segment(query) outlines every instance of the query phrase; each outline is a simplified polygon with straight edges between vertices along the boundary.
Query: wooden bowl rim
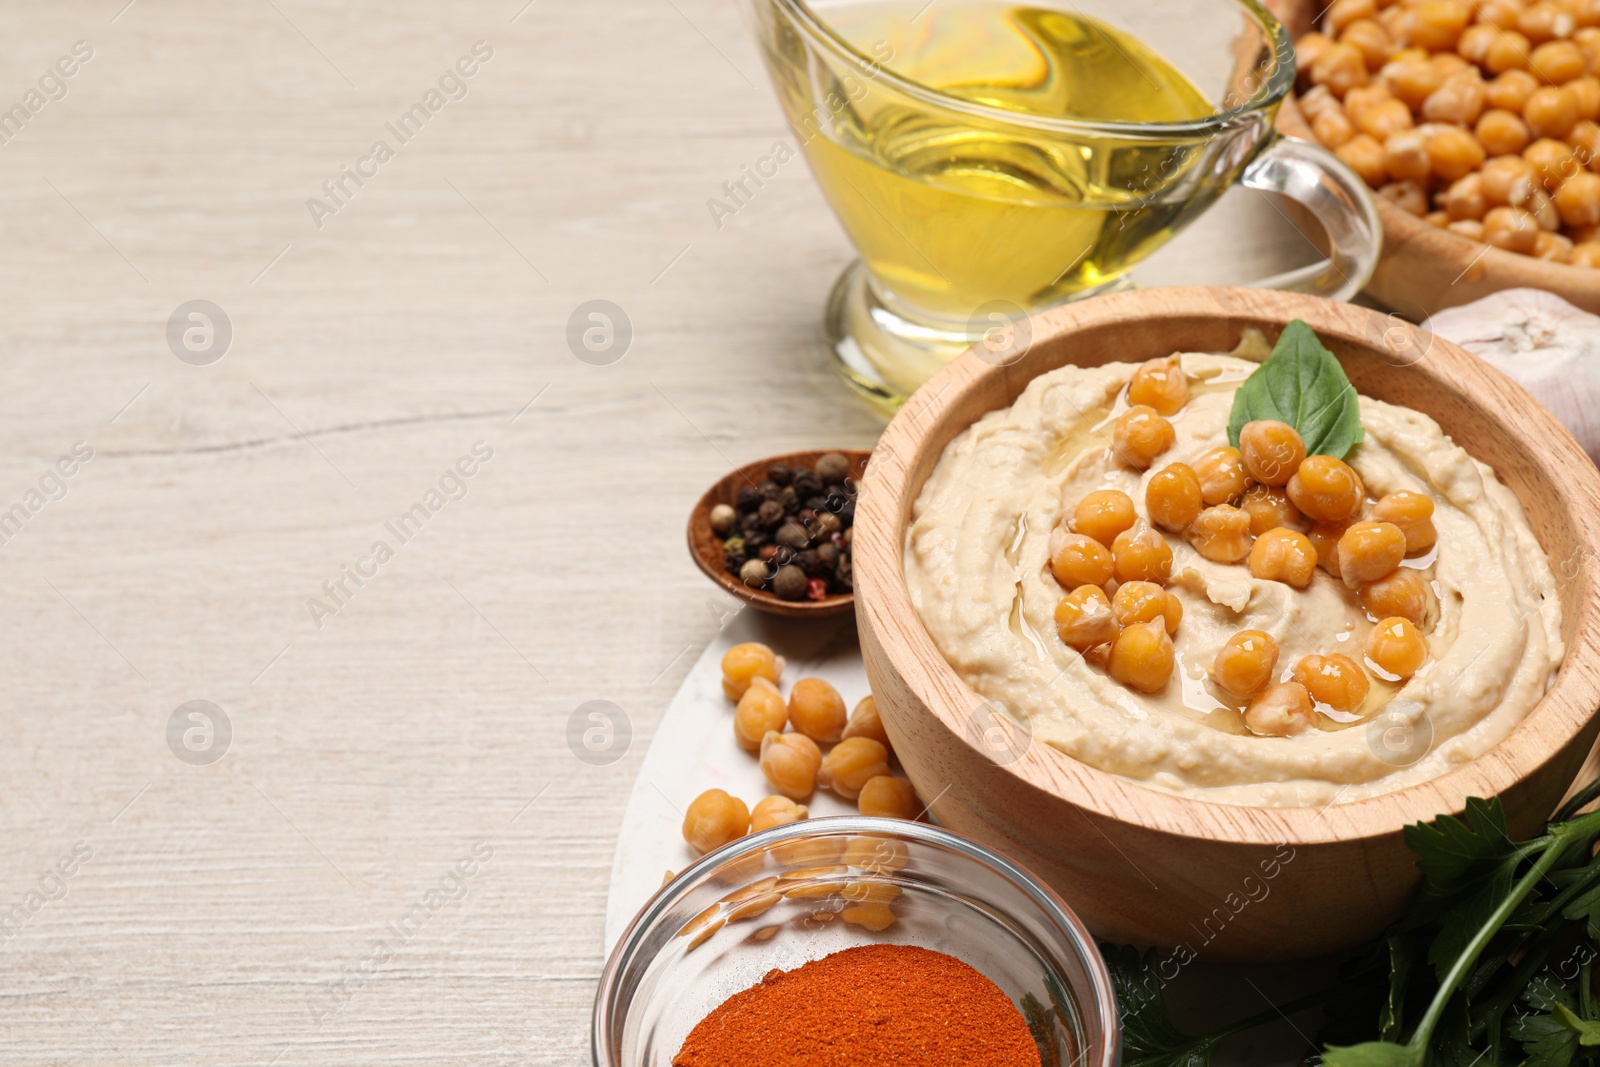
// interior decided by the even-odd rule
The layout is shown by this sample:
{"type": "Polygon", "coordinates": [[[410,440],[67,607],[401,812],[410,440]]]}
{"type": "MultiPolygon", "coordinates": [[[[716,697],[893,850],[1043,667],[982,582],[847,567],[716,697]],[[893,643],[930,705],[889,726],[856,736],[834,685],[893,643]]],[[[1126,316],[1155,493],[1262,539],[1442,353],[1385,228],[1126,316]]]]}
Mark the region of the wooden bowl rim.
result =
{"type": "Polygon", "coordinates": [[[720,556],[708,557],[702,550],[705,537],[721,541],[709,528],[709,511],[718,503],[732,504],[740,481],[755,485],[765,480],[766,470],[776,463],[813,466],[817,458],[831,452],[841,453],[849,459],[851,469],[857,478],[872,450],[847,448],[823,448],[792,451],[745,463],[714,483],[697,501],[690,513],[687,529],[687,541],[690,554],[699,569],[721,587],[753,609],[778,616],[793,618],[825,618],[848,613],[854,609],[854,593],[833,594],[820,601],[786,601],[767,591],[752,589],[724,569],[720,556]]]}
{"type": "MultiPolygon", "coordinates": [[[[1528,776],[1580,733],[1600,699],[1600,611],[1582,613],[1553,686],[1511,733],[1484,754],[1444,775],[1379,796],[1316,808],[1247,806],[1179,796],[1092,767],[1044,744],[1029,744],[1021,758],[998,768],[1051,796],[1120,822],[1187,837],[1236,844],[1311,844],[1381,837],[1442,812],[1459,812],[1468,796],[1493,797],[1528,776]]],[[[1300,317],[1327,339],[1375,352],[1374,336],[1401,328],[1409,345],[1430,345],[1425,363],[1407,368],[1445,385],[1475,404],[1486,384],[1518,394],[1538,434],[1524,435],[1505,425],[1488,408],[1479,408],[1520,448],[1536,443],[1543,452],[1527,451],[1534,465],[1550,479],[1580,477],[1590,492],[1563,494],[1582,553],[1579,571],[1595,589],[1600,578],[1600,473],[1568,432],[1537,400],[1503,374],[1449,342],[1360,307],[1301,294],[1225,287],[1185,287],[1117,293],[1068,305],[1033,316],[1033,345],[1060,341],[1085,329],[1138,320],[1214,318],[1282,325],[1300,317]]],[[[962,709],[942,707],[912,682],[920,672],[937,678],[933,693],[953,687],[970,695],[970,709],[983,701],[944,659],[912,605],[903,575],[904,529],[897,516],[910,508],[908,480],[924,441],[947,420],[959,420],[958,433],[986,412],[963,419],[956,413],[990,376],[1017,373],[1017,366],[992,366],[968,352],[941,370],[911,398],[880,439],[880,457],[864,483],[856,512],[855,586],[874,633],[885,636],[895,628],[886,620],[911,619],[907,641],[881,640],[884,654],[919,699],[978,760],[989,761],[962,723],[962,709]]],[[[1148,358],[1158,353],[1129,353],[1130,360],[1148,358]]]]}

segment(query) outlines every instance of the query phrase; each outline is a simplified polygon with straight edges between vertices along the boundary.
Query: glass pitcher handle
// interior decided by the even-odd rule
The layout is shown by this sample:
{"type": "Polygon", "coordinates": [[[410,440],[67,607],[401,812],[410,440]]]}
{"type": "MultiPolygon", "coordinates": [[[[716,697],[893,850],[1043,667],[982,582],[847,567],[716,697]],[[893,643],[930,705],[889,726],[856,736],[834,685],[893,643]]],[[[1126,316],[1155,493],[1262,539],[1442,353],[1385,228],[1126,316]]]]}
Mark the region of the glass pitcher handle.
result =
{"type": "Polygon", "coordinates": [[[1383,232],[1372,197],[1364,182],[1334,155],[1317,145],[1275,134],[1272,140],[1246,168],[1239,181],[1244,187],[1282,195],[1303,205],[1324,227],[1331,252],[1326,260],[1254,282],[1255,286],[1310,293],[1347,301],[1364,287],[1376,267],[1383,240],[1383,232]]]}

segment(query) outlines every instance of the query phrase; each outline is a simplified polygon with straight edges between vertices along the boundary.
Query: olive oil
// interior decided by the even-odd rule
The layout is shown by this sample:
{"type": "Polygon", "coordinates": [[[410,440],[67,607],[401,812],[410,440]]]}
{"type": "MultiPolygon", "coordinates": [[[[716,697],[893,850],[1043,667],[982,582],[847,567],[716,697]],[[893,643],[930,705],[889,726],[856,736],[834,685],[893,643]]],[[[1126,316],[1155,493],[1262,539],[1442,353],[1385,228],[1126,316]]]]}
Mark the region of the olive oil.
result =
{"type": "MultiPolygon", "coordinates": [[[[1207,118],[1216,108],[1176,67],[1136,39],[1099,21],[1065,10],[968,0],[870,0],[812,6],[818,17],[862,56],[881,61],[882,68],[956,102],[899,90],[883,78],[836,88],[841,107],[819,126],[808,100],[783,94],[817,178],[884,297],[928,316],[962,322],[988,302],[1004,301],[1029,310],[1115,281],[1222,191],[1217,176],[1189,174],[1200,155],[1192,137],[1130,136],[1116,129],[1048,128],[1048,122],[1164,124],[1207,118]],[[1001,110],[1016,118],[1004,122],[960,102],[1001,110]]],[[[808,72],[794,69],[779,82],[802,83],[808,72]]]]}

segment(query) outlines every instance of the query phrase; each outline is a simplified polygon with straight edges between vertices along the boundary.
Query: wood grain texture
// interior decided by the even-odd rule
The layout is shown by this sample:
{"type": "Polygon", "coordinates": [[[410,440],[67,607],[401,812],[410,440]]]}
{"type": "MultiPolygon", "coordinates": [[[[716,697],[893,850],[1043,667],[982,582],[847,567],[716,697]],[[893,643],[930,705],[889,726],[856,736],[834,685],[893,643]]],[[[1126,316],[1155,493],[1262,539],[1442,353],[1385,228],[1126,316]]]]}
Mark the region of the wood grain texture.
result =
{"type": "MultiPolygon", "coordinates": [[[[1432,226],[1381,197],[1374,197],[1385,234],[1381,259],[1364,293],[1409,318],[1418,321],[1447,307],[1463,305],[1504,289],[1527,287],[1545,289],[1586,310],[1600,313],[1600,270],[1552,262],[1496,248],[1432,226]]],[[[1327,6],[1311,0],[1276,0],[1268,5],[1296,38],[1314,28],[1314,17],[1327,6]]],[[[1286,134],[1313,142],[1317,141],[1291,94],[1279,110],[1277,125],[1286,134]]]]}
{"type": "Polygon", "coordinates": [[[1347,946],[1378,932],[1401,908],[1417,876],[1399,831],[1407,824],[1462,809],[1466,796],[1501,796],[1514,829],[1529,833],[1551,812],[1595,739],[1600,672],[1600,474],[1565,430],[1519,386],[1448,342],[1353,306],[1302,296],[1250,290],[1195,288],[1121,294],[1046,313],[1033,319],[1033,344],[1019,361],[998,367],[964,356],[932,379],[885,431],[864,485],[856,520],[857,617],[868,675],[896,752],[942,822],[1013,854],[1055,886],[1099,935],[1119,941],[1188,946],[1214,959],[1293,959],[1347,946]],[[1274,337],[1294,317],[1306,320],[1338,357],[1360,393],[1415,408],[1431,417],[1516,493],[1559,578],[1567,656],[1552,689],[1505,741],[1472,763],[1426,783],[1374,798],[1317,809],[1230,806],[1176,797],[1091,768],[1019,735],[1014,745],[981,745],[986,729],[1016,729],[978,717],[983,701],[943,659],[912,606],[904,582],[904,534],[913,502],[947,443],[980,415],[1010,405],[1033,377],[1062,365],[1142,360],[1181,351],[1230,351],[1248,326],[1274,337]],[[1244,880],[1278,859],[1269,895],[1240,909],[1225,902],[1245,896],[1244,880]]]}

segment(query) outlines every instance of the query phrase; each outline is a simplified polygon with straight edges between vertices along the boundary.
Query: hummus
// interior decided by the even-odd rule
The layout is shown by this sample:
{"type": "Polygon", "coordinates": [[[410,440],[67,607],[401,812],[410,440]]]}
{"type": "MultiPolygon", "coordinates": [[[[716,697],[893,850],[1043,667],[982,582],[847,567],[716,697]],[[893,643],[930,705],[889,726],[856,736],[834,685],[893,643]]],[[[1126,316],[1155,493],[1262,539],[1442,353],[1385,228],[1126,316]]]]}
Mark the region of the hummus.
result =
{"type": "Polygon", "coordinates": [[[1256,365],[1231,355],[1184,354],[1191,399],[1171,418],[1177,441],[1146,471],[1130,470],[1111,457],[1111,429],[1136,364],[1062,368],[1034,379],[1012,407],[985,416],[949,444],[915,502],[907,538],[906,577],[913,605],[946,659],[976,692],[1040,740],[1091,766],[1170,792],[1226,803],[1272,806],[1324,805],[1381,794],[1436,777],[1487,752],[1525,716],[1551,685],[1564,653],[1552,570],[1512,493],[1427,417],[1407,408],[1360,397],[1365,440],[1344,458],[1364,480],[1369,500],[1400,489],[1423,493],[1435,502],[1436,547],[1402,565],[1420,569],[1438,603],[1425,633],[1429,659],[1418,673],[1403,682],[1374,675],[1365,705],[1350,714],[1322,708],[1315,728],[1291,737],[1259,737],[1245,728],[1239,701],[1209,681],[1208,670],[1224,641],[1242,629],[1266,630],[1279,644],[1276,681],[1288,681],[1301,656],[1342,652],[1361,664],[1363,644],[1374,625],[1351,590],[1320,568],[1306,590],[1252,577],[1246,566],[1208,561],[1176,535],[1164,534],[1175,556],[1168,591],[1183,603],[1172,675],[1163,690],[1147,696],[1117,682],[1058,638],[1053,614],[1064,593],[1049,570],[1052,535],[1081,498],[1095,489],[1120,489],[1144,513],[1144,486],[1153,471],[1226,445],[1233,394],[1256,365]]]}

